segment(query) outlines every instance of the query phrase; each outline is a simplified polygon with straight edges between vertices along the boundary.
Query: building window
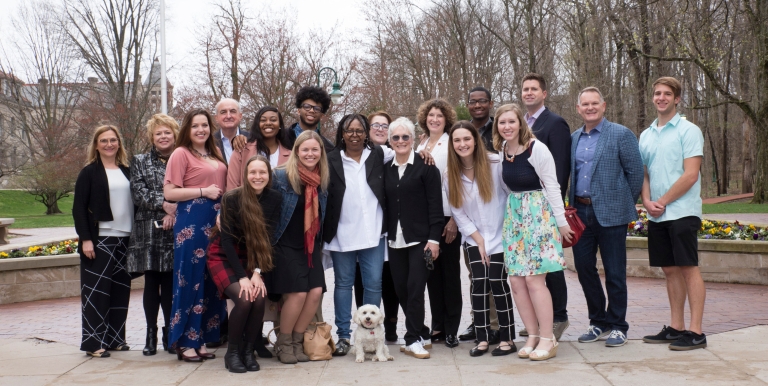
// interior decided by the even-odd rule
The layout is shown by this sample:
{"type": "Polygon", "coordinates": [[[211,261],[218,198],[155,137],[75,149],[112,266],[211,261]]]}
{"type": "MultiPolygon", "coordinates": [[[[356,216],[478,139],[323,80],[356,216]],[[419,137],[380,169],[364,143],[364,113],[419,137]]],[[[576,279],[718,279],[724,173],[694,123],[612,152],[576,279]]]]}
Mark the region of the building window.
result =
{"type": "Polygon", "coordinates": [[[0,138],[2,138],[5,133],[5,119],[3,115],[1,113],[0,116],[0,138]]]}
{"type": "Polygon", "coordinates": [[[15,126],[16,124],[15,117],[11,117],[9,126],[8,131],[11,136],[15,135],[16,128],[15,126]]]}

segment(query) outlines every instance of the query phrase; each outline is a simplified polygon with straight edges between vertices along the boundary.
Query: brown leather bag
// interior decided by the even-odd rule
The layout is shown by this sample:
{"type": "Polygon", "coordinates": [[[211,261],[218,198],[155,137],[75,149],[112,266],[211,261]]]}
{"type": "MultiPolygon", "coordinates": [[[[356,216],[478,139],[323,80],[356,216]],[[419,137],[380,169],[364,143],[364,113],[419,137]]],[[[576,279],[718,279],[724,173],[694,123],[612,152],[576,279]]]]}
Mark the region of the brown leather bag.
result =
{"type": "Polygon", "coordinates": [[[304,340],[303,345],[305,354],[313,361],[326,360],[332,359],[332,354],[336,348],[331,333],[332,327],[323,321],[318,323],[311,323],[307,330],[304,333],[304,340]]]}

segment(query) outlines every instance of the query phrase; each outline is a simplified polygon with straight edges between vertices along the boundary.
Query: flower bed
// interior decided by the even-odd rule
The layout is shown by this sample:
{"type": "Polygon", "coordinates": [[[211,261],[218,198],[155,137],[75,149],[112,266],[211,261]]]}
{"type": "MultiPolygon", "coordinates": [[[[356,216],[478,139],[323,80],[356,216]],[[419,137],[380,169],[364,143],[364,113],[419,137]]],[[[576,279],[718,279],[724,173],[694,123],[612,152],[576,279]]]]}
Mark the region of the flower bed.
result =
{"type": "Polygon", "coordinates": [[[78,239],[73,239],[45,245],[41,246],[32,246],[28,248],[16,249],[0,252],[0,259],[30,257],[39,256],[60,255],[76,253],[78,246],[78,239]]]}
{"type": "MultiPolygon", "coordinates": [[[[698,233],[698,238],[703,239],[736,240],[768,241],[768,228],[764,227],[757,227],[753,225],[742,224],[737,221],[733,222],[725,221],[716,221],[703,219],[701,228],[698,233]]],[[[639,219],[628,224],[627,236],[644,237],[648,237],[648,219],[646,210],[638,209],[639,219]]]]}

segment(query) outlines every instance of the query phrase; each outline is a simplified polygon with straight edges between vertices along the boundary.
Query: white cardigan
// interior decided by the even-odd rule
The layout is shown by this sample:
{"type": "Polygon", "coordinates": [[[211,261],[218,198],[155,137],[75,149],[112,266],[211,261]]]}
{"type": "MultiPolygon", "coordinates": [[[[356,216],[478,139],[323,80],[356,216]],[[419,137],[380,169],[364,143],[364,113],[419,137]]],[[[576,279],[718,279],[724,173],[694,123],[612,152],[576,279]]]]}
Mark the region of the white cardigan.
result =
{"type": "MultiPolygon", "coordinates": [[[[531,154],[528,160],[538,175],[546,197],[549,202],[556,220],[558,227],[560,227],[568,225],[565,215],[564,203],[560,191],[560,186],[557,180],[555,163],[551,153],[546,145],[539,141],[535,141],[531,154]]],[[[504,152],[506,141],[505,141],[499,154],[505,161],[504,152]]]]}

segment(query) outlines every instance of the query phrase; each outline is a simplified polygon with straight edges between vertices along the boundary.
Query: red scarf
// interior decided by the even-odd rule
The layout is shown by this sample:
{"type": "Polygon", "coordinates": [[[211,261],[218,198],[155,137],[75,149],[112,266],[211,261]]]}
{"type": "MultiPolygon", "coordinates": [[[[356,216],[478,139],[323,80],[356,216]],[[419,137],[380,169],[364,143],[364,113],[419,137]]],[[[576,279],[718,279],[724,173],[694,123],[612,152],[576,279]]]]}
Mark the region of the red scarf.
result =
{"type": "Polygon", "coordinates": [[[320,184],[320,178],[319,169],[316,167],[314,171],[310,171],[299,164],[298,168],[300,179],[305,186],[304,219],[304,235],[305,251],[307,254],[309,267],[313,267],[312,254],[314,250],[315,238],[320,229],[319,206],[318,193],[317,189],[320,184]]]}

